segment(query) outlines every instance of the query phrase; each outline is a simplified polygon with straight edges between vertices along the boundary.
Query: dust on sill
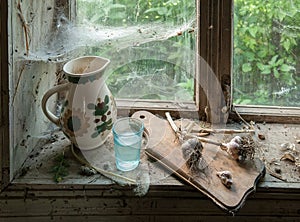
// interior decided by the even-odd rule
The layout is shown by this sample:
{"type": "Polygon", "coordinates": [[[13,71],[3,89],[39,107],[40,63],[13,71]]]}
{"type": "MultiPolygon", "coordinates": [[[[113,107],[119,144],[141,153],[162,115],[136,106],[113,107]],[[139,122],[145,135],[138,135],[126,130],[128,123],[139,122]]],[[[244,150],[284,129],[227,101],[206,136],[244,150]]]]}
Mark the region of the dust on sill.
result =
{"type": "MultiPolygon", "coordinates": [[[[260,124],[256,124],[260,134],[264,136],[264,140],[258,140],[258,147],[255,154],[264,162],[267,170],[267,174],[257,186],[262,186],[273,187],[269,184],[282,184],[282,187],[287,187],[286,184],[290,184],[300,185],[300,167],[296,166],[295,162],[300,162],[300,146],[299,142],[300,136],[300,125],[292,124],[260,124]],[[295,161],[286,154],[292,153],[295,161]]],[[[73,155],[70,150],[70,142],[60,130],[53,133],[52,139],[48,143],[31,153],[24,164],[20,174],[13,182],[15,183],[38,184],[55,184],[51,170],[54,164],[53,159],[64,151],[65,156],[69,163],[68,174],[59,184],[71,184],[85,185],[89,184],[96,185],[110,185],[115,183],[113,181],[99,174],[88,176],[81,174],[80,166],[82,166],[73,155]]],[[[147,164],[152,176],[158,179],[151,181],[151,185],[167,185],[182,186],[183,184],[164,169],[157,165],[153,166],[152,161],[147,158],[143,151],[141,154],[141,161],[147,164]]],[[[235,124],[228,124],[226,127],[231,129],[242,126],[235,124]]],[[[104,145],[111,146],[111,141],[104,145]]],[[[219,152],[224,152],[220,150],[219,152]]]]}

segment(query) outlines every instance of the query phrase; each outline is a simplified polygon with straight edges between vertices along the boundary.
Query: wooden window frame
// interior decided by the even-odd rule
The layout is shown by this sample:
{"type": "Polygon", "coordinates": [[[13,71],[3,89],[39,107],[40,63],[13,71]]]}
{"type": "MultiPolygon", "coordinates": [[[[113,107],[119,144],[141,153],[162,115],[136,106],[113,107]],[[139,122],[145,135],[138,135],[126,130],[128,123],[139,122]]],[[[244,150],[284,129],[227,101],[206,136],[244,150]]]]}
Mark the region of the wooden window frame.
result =
{"type": "Polygon", "coordinates": [[[228,112],[230,109],[231,64],[232,56],[231,50],[232,46],[232,4],[233,0],[210,0],[200,1],[196,0],[197,14],[196,12],[198,30],[197,41],[198,57],[196,60],[196,72],[194,90],[194,102],[183,103],[181,107],[168,102],[160,101],[134,101],[134,103],[127,99],[117,100],[118,112],[122,115],[130,114],[138,110],[146,109],[156,114],[163,114],[166,110],[170,111],[173,117],[199,118],[199,119],[217,123],[224,123],[227,119],[227,113],[223,114],[224,106],[228,112]],[[212,84],[212,78],[215,78],[219,84],[212,84]],[[223,95],[215,95],[214,92],[222,93],[223,90],[223,95]],[[215,110],[210,111],[210,107],[215,110]],[[202,76],[201,73],[207,73],[202,76]],[[204,65],[201,61],[205,61],[204,65]],[[212,115],[213,111],[216,115],[212,115]],[[210,75],[216,75],[212,77],[210,75]],[[219,86],[221,90],[217,88],[219,86]]]}
{"type": "MultiPolygon", "coordinates": [[[[214,72],[222,87],[226,104],[222,101],[215,101],[220,111],[226,105],[232,118],[237,118],[236,111],[247,120],[260,121],[295,123],[300,123],[299,108],[265,107],[258,107],[236,106],[231,110],[231,90],[232,52],[232,14],[233,0],[205,0],[201,1],[197,1],[197,14],[199,31],[197,45],[200,56],[205,60],[214,72]],[[263,109],[268,112],[262,112],[263,109]]],[[[10,183],[9,166],[10,161],[9,152],[10,139],[9,130],[9,120],[10,116],[9,111],[9,53],[8,38],[9,34],[8,7],[8,1],[0,1],[0,8],[1,15],[0,30],[1,57],[0,72],[1,107],[0,130],[0,156],[0,189],[2,189],[10,183]]],[[[157,109],[152,107],[151,111],[155,113],[162,113],[167,110],[172,112],[174,116],[184,116],[183,112],[187,114],[192,110],[202,119],[206,119],[210,120],[210,116],[207,113],[207,108],[211,105],[207,98],[207,89],[195,87],[196,91],[195,94],[199,96],[195,98],[196,106],[191,103],[184,109],[178,111],[178,107],[171,107],[163,102],[157,105],[157,109]]],[[[141,101],[133,106],[125,100],[118,100],[119,112],[127,115],[137,110],[144,109],[146,105],[145,101],[141,101]]],[[[198,74],[196,80],[205,84],[209,80],[198,74]]],[[[69,12],[75,9],[73,4],[68,8],[69,12]]],[[[217,121],[224,121],[226,117],[222,116],[217,121]]],[[[60,1],[61,4],[65,4],[69,0],[60,1]]],[[[198,63],[197,65],[198,71],[202,69],[198,63]]],[[[71,18],[74,14],[66,12],[71,18]]]]}
{"type": "Polygon", "coordinates": [[[9,77],[8,72],[9,74],[8,38],[8,5],[7,1],[0,1],[0,15],[1,13],[0,22],[0,42],[1,46],[0,55],[0,90],[1,94],[0,107],[0,164],[0,191],[8,185],[10,181],[10,177],[9,154],[10,153],[9,148],[10,141],[9,132],[9,77]]]}

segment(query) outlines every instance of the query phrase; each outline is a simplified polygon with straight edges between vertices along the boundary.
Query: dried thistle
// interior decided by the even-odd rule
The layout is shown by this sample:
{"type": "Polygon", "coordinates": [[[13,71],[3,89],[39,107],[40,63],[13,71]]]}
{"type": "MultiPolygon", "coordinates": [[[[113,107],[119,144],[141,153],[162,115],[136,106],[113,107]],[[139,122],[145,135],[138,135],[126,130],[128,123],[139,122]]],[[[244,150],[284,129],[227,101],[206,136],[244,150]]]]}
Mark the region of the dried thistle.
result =
{"type": "Polygon", "coordinates": [[[140,197],[146,195],[149,189],[150,183],[150,177],[148,172],[142,170],[138,172],[136,180],[137,181],[136,186],[133,191],[134,191],[135,195],[140,197]]]}
{"type": "Polygon", "coordinates": [[[250,136],[245,136],[241,137],[239,136],[235,136],[230,142],[226,144],[224,144],[226,148],[226,152],[232,156],[233,158],[234,159],[240,162],[244,161],[247,159],[253,159],[255,154],[255,143],[252,137],[250,136]]]}
{"type": "Polygon", "coordinates": [[[189,168],[192,172],[202,171],[205,167],[206,163],[202,156],[203,147],[200,141],[196,138],[192,138],[183,143],[181,147],[184,159],[187,161],[186,163],[189,168]]]}

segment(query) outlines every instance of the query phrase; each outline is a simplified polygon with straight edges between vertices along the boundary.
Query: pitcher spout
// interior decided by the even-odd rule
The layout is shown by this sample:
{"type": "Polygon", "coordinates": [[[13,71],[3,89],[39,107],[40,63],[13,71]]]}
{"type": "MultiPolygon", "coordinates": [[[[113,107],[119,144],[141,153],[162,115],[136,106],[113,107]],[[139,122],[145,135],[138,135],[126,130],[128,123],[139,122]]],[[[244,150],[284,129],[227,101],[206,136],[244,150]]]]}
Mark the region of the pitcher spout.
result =
{"type": "Polygon", "coordinates": [[[70,61],[64,65],[63,69],[66,75],[67,80],[72,83],[75,84],[84,84],[88,82],[92,82],[97,79],[101,78],[110,62],[110,60],[102,57],[96,56],[84,56],[70,61]]]}
{"type": "Polygon", "coordinates": [[[81,75],[87,76],[96,74],[100,72],[103,72],[109,64],[111,60],[102,57],[96,56],[85,56],[73,60],[67,63],[63,68],[64,72],[68,75],[75,76],[83,76],[81,75]]]}

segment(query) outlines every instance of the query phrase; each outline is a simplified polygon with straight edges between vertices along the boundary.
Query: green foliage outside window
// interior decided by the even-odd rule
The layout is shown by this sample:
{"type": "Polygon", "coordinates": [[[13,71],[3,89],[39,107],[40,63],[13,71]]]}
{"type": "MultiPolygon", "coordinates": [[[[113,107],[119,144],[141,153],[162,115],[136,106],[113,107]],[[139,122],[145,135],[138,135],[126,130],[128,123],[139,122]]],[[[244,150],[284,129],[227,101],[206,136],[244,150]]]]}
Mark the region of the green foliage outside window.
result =
{"type": "Polygon", "coordinates": [[[187,18],[188,14],[192,15],[195,9],[195,1],[193,0],[146,0],[78,0],[78,16],[83,17],[91,22],[96,24],[100,24],[108,26],[115,26],[136,24],[137,23],[142,24],[146,24],[150,22],[161,21],[165,22],[169,22],[175,25],[184,22],[187,18]]]}
{"type": "MultiPolygon", "coordinates": [[[[233,65],[233,98],[235,104],[290,106],[300,106],[300,76],[299,72],[300,62],[299,56],[300,50],[300,0],[234,0],[234,38],[233,65]]],[[[78,16],[83,24],[85,20],[95,24],[99,24],[109,27],[127,27],[152,23],[176,25],[183,23],[195,15],[195,0],[150,0],[146,1],[138,0],[78,0],[78,16]]],[[[161,63],[156,60],[136,61],[123,67],[118,68],[110,77],[108,83],[114,94],[129,80],[138,82],[141,77],[146,78],[154,75],[161,76],[163,72],[174,81],[174,87],[175,91],[185,90],[185,95],[190,95],[188,99],[192,100],[193,90],[193,78],[180,68],[181,64],[174,65],[161,63]]],[[[195,34],[185,32],[168,40],[174,41],[174,46],[178,48],[178,52],[170,55],[172,59],[182,56],[181,51],[182,46],[189,47],[194,51],[195,43],[195,34]]],[[[156,99],[173,99],[174,91],[170,90],[170,94],[159,93],[151,94],[149,98],[156,99]]],[[[95,52],[102,55],[105,49],[95,52]]],[[[185,60],[195,62],[190,57],[185,60]]],[[[165,51],[162,44],[160,50],[165,51]]],[[[141,88],[148,88],[147,84],[141,88]]]]}
{"type": "MultiPolygon", "coordinates": [[[[107,84],[114,95],[120,98],[134,98],[168,100],[182,100],[189,101],[193,100],[193,84],[189,83],[193,80],[194,69],[190,74],[185,68],[182,60],[194,67],[194,58],[190,58],[191,55],[184,55],[182,48],[187,48],[192,51],[195,50],[195,38],[196,32],[192,32],[184,31],[176,36],[167,39],[168,43],[166,44],[162,41],[155,41],[156,36],[154,28],[153,37],[153,41],[141,44],[131,48],[132,53],[143,53],[140,60],[130,62],[121,67],[117,67],[107,80],[107,84]],[[156,58],[148,57],[147,53],[151,54],[151,51],[142,49],[152,48],[159,49],[156,58]],[[168,54],[167,61],[160,60],[159,53],[168,54]],[[169,53],[170,43],[174,53],[169,53]],[[126,85],[131,85],[126,89],[124,89],[126,85]],[[127,91],[131,88],[131,92],[127,91]]],[[[146,27],[156,26],[160,33],[167,27],[174,27],[186,24],[195,19],[195,0],[171,0],[167,1],[161,0],[149,0],[145,1],[139,0],[77,0],[77,16],[80,24],[84,24],[93,25],[116,30],[122,28],[126,33],[126,27],[131,28],[136,26],[136,33],[129,37],[131,41],[135,39],[135,35],[142,34],[143,28],[146,27]]],[[[110,53],[111,48],[108,44],[108,47],[90,47],[88,53],[104,56],[110,53]]]]}
{"type": "Polygon", "coordinates": [[[253,0],[235,0],[234,23],[234,103],[239,104],[264,105],[293,106],[300,106],[300,76],[299,72],[300,62],[300,0],[267,0],[263,1],[253,0]]]}

